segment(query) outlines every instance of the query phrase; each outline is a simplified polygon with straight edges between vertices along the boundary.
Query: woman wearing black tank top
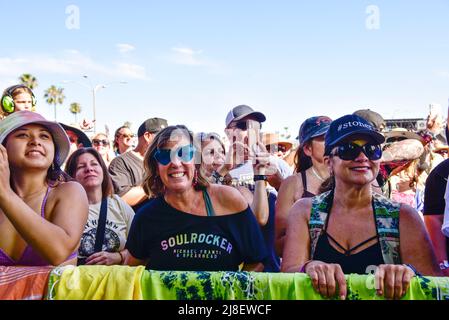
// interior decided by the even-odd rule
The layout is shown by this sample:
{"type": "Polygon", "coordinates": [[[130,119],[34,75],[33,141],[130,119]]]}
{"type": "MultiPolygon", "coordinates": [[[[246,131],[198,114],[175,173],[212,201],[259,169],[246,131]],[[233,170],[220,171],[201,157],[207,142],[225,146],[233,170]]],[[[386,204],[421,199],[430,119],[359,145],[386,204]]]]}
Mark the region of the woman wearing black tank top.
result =
{"type": "Polygon", "coordinates": [[[287,178],[283,181],[279,190],[276,205],[276,252],[282,256],[288,213],[293,204],[298,200],[302,198],[312,197],[319,193],[319,189],[321,185],[329,176],[328,169],[324,161],[324,135],[327,131],[331,122],[330,118],[323,116],[307,118],[301,125],[298,136],[300,144],[296,152],[295,159],[295,174],[287,178]]]}
{"type": "Polygon", "coordinates": [[[441,275],[433,251],[424,226],[417,212],[411,207],[394,203],[380,195],[373,193],[371,182],[377,177],[382,152],[380,145],[385,139],[367,121],[355,115],[348,115],[333,121],[325,137],[325,159],[334,181],[333,190],[311,199],[302,199],[293,206],[289,214],[287,233],[283,255],[282,272],[304,272],[308,274],[316,291],[326,297],[333,297],[337,294],[340,299],[345,299],[347,293],[345,275],[351,273],[375,272],[375,286],[378,295],[382,295],[388,299],[399,299],[405,294],[417,270],[426,275],[441,275]]]}

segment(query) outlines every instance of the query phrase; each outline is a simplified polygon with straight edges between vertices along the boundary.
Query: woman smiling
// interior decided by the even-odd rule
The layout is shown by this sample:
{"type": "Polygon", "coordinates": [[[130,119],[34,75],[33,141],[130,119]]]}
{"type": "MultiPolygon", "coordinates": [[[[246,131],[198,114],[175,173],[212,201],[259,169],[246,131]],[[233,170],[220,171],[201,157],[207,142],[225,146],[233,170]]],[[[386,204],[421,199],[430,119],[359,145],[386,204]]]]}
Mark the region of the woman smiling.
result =
{"type": "Polygon", "coordinates": [[[337,293],[343,300],[346,296],[346,285],[344,274],[356,273],[363,274],[375,270],[375,277],[377,293],[388,298],[400,298],[405,294],[412,277],[420,272],[426,275],[440,275],[428,235],[418,213],[411,207],[392,202],[380,195],[373,192],[371,184],[378,174],[382,151],[380,145],[385,139],[367,121],[355,115],[348,115],[333,121],[325,137],[325,159],[334,182],[333,189],[313,198],[302,199],[295,203],[289,213],[286,242],[283,253],[282,271],[287,272],[306,272],[311,278],[314,288],[324,296],[331,297],[337,293]]]}
{"type": "Polygon", "coordinates": [[[169,126],[159,132],[148,149],[144,159],[145,171],[144,189],[147,194],[156,198],[136,212],[126,246],[129,252],[126,264],[137,265],[145,264],[147,268],[158,270],[223,271],[237,271],[242,262],[245,270],[261,270],[261,263],[266,256],[266,251],[258,224],[246,201],[236,189],[226,186],[209,184],[200,171],[200,163],[195,164],[195,159],[202,159],[194,148],[192,133],[184,126],[169,126]]]}

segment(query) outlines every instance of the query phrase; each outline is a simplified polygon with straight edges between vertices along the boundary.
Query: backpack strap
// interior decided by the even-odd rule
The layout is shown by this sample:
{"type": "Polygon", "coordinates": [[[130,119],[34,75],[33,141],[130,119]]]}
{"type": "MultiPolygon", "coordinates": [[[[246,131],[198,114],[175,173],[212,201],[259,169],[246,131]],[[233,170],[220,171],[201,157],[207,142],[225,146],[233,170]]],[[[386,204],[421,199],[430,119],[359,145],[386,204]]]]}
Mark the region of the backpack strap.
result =
{"type": "Polygon", "coordinates": [[[401,264],[400,249],[399,217],[400,208],[400,204],[393,202],[381,195],[373,192],[373,206],[376,222],[376,226],[383,258],[386,264],[401,264]]]}
{"type": "Polygon", "coordinates": [[[333,194],[332,190],[327,192],[323,193],[312,198],[312,202],[311,213],[309,222],[310,248],[310,259],[313,259],[316,247],[318,240],[324,229],[324,226],[327,219],[329,205],[331,205],[333,198],[333,194]]]}

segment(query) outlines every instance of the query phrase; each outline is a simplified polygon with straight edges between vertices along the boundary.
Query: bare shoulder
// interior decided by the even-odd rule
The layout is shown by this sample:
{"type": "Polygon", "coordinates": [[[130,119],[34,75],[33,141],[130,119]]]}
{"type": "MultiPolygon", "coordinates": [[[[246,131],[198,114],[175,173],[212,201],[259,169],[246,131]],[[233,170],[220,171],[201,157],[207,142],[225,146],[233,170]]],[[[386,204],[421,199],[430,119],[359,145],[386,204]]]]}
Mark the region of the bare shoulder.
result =
{"type": "Polygon", "coordinates": [[[421,218],[419,214],[414,208],[410,206],[405,204],[401,204],[400,211],[400,215],[399,219],[400,223],[400,227],[410,228],[419,227],[419,228],[424,227],[424,223],[421,218]]]}
{"type": "Polygon", "coordinates": [[[217,205],[214,204],[218,215],[223,215],[231,213],[235,213],[243,211],[248,207],[248,203],[239,190],[233,187],[221,185],[213,184],[208,188],[211,198],[215,200],[217,205]]]}
{"type": "Polygon", "coordinates": [[[85,191],[81,184],[75,181],[68,181],[70,182],[66,182],[59,184],[55,187],[53,192],[57,195],[61,195],[68,198],[72,198],[78,195],[85,195],[85,191]]]}
{"type": "Polygon", "coordinates": [[[281,188],[287,190],[291,190],[292,188],[296,188],[296,187],[300,182],[301,177],[297,174],[294,174],[289,176],[282,181],[281,188]]]}
{"type": "Polygon", "coordinates": [[[310,213],[312,205],[312,198],[303,198],[296,201],[291,208],[289,212],[288,219],[294,221],[303,220],[308,222],[310,218],[310,213]]]}

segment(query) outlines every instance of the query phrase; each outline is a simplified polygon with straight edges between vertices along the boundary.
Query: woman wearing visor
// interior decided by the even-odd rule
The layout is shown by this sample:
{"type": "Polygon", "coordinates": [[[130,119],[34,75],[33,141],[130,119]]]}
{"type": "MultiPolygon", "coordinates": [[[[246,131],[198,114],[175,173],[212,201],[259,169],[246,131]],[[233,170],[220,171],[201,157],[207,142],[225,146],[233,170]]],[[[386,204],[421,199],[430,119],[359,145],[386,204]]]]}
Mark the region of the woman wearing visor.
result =
{"type": "Polygon", "coordinates": [[[425,228],[417,212],[411,207],[392,202],[386,198],[372,191],[371,183],[377,176],[382,153],[380,144],[384,142],[384,137],[379,133],[365,120],[355,115],[347,115],[333,121],[325,137],[325,159],[334,182],[333,189],[313,198],[302,199],[295,203],[289,213],[287,233],[283,254],[282,271],[287,272],[304,272],[310,276],[315,290],[326,297],[332,297],[338,294],[339,299],[345,299],[347,294],[345,279],[344,275],[352,273],[363,274],[374,272],[377,294],[390,298],[399,299],[405,294],[412,278],[419,272],[425,275],[441,275],[425,228]]]}
{"type": "Polygon", "coordinates": [[[145,176],[143,185],[145,192],[155,198],[137,212],[133,221],[126,245],[129,253],[125,263],[131,265],[146,265],[147,269],[160,270],[206,271],[237,271],[243,262],[243,270],[261,270],[263,261],[267,255],[261,232],[256,220],[248,204],[239,192],[231,187],[208,183],[200,169],[200,161],[193,161],[201,158],[194,148],[192,133],[184,126],[177,125],[165,128],[157,134],[148,149],[144,158],[145,176]]]}

